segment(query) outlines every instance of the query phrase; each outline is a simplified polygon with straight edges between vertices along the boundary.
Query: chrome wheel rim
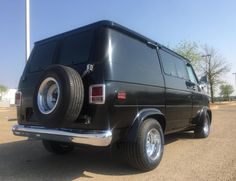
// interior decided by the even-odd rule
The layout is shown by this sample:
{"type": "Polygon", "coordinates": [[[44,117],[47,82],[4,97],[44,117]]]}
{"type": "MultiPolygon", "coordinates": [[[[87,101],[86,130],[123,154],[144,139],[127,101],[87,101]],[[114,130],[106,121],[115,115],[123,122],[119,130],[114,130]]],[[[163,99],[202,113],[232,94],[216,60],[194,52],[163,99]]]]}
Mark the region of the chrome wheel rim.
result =
{"type": "Polygon", "coordinates": [[[37,104],[40,112],[44,114],[49,114],[54,111],[57,106],[60,95],[60,88],[58,83],[57,80],[51,77],[48,77],[42,82],[39,88],[37,96],[37,104]]]}
{"type": "Polygon", "coordinates": [[[161,136],[158,130],[154,128],[153,128],[147,133],[146,142],[146,153],[148,157],[152,160],[155,160],[160,156],[161,152],[161,136]]]}

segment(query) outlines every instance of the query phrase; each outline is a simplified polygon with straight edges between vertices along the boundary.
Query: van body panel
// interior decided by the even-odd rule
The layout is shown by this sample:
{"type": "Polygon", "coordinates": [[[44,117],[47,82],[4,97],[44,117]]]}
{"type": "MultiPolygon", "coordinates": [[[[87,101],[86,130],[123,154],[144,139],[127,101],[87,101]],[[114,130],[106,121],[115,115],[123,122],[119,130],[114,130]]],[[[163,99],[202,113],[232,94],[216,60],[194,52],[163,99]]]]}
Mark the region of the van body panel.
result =
{"type": "Polygon", "coordinates": [[[182,130],[194,126],[192,120],[204,106],[209,107],[208,97],[199,89],[195,90],[189,89],[186,84],[189,80],[188,78],[181,78],[171,75],[165,73],[163,58],[159,50],[163,50],[172,56],[176,57],[187,64],[189,61],[165,47],[148,38],[111,21],[102,21],[36,42],[33,50],[20,80],[18,88],[22,93],[22,99],[21,106],[17,108],[18,123],[24,125],[41,125],[40,119],[34,115],[33,98],[40,78],[45,69],[52,65],[64,65],[72,68],[77,71],[82,78],[84,87],[84,100],[82,109],[78,118],[73,122],[65,122],[59,127],[68,128],[90,130],[107,130],[107,129],[127,131],[134,123],[135,117],[142,109],[153,108],[160,110],[165,117],[166,125],[165,133],[182,130]],[[89,104],[89,87],[95,84],[104,84],[106,93],[105,98],[105,103],[101,105],[89,104]],[[94,69],[86,73],[88,65],[92,65],[94,69]],[[118,93],[123,93],[125,98],[119,99],[118,93]]]}

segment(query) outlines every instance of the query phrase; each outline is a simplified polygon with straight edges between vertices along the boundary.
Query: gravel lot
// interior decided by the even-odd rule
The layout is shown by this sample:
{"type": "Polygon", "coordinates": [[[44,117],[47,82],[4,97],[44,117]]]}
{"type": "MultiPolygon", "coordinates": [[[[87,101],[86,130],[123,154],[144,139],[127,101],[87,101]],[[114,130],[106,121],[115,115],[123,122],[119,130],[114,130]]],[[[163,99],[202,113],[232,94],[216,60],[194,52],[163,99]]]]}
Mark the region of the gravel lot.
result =
{"type": "Polygon", "coordinates": [[[127,166],[120,158],[119,152],[113,149],[93,150],[77,149],[71,154],[63,156],[56,156],[46,152],[42,146],[40,141],[30,140],[23,138],[13,136],[10,130],[12,125],[16,124],[14,118],[16,113],[14,108],[8,109],[0,109],[0,180],[76,180],[158,180],[171,181],[176,180],[180,181],[191,180],[203,181],[207,180],[212,181],[236,181],[236,103],[229,103],[231,104],[215,105],[213,108],[213,118],[212,131],[210,137],[206,139],[194,139],[192,132],[182,133],[166,136],[166,142],[163,160],[158,168],[150,172],[142,173],[127,166]]]}

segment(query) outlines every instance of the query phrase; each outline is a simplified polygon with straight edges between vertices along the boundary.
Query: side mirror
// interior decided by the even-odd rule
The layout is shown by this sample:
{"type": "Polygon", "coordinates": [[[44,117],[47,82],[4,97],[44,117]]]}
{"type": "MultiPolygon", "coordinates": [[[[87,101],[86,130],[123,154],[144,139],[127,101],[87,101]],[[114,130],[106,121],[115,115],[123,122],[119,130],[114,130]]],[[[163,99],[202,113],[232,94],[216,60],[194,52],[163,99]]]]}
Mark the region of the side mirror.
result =
{"type": "Polygon", "coordinates": [[[208,80],[207,75],[205,75],[201,77],[199,81],[199,85],[203,91],[207,92],[207,88],[208,80]]]}
{"type": "Polygon", "coordinates": [[[207,75],[205,75],[201,77],[199,83],[202,84],[207,84],[208,82],[207,75]]]}
{"type": "Polygon", "coordinates": [[[200,83],[199,86],[202,90],[206,91],[207,86],[206,85],[205,83],[200,83]]]}

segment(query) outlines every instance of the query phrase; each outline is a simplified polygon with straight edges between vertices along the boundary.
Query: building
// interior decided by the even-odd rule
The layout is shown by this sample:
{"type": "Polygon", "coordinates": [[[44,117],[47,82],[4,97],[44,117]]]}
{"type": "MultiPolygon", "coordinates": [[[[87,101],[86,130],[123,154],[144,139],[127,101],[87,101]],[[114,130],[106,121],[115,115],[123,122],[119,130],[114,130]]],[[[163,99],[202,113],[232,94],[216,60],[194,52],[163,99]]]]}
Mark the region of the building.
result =
{"type": "Polygon", "coordinates": [[[17,90],[18,89],[9,89],[4,93],[2,93],[2,100],[0,100],[0,107],[9,107],[13,105],[15,105],[15,94],[17,90]]]}

